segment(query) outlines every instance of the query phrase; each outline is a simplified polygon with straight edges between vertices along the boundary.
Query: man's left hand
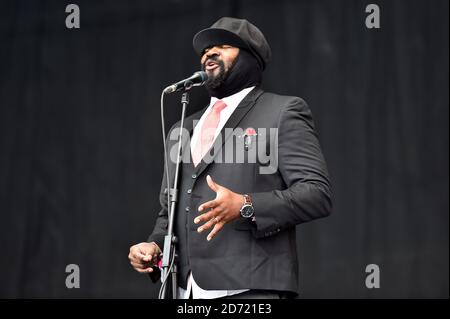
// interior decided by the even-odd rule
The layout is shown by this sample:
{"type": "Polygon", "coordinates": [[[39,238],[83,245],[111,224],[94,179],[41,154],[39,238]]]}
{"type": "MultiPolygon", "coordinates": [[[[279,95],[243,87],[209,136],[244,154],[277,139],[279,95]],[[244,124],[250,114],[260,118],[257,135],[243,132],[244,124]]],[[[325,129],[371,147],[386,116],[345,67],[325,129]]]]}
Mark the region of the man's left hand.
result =
{"type": "Polygon", "coordinates": [[[194,223],[197,224],[204,221],[205,223],[196,230],[200,233],[213,227],[212,231],[208,234],[207,239],[209,241],[220,231],[225,224],[240,217],[240,210],[245,201],[244,196],[234,192],[229,189],[214,182],[209,175],[206,177],[208,186],[216,193],[216,198],[200,205],[198,209],[201,212],[210,209],[210,210],[200,215],[194,219],[194,223]]]}

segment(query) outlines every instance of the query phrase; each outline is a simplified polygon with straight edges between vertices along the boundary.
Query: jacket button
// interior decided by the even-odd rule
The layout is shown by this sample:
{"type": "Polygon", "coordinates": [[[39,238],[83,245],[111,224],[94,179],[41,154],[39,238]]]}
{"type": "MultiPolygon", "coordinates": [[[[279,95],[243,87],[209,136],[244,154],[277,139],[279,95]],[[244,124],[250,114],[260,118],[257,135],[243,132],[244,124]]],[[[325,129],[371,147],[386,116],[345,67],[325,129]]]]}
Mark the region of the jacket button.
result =
{"type": "Polygon", "coordinates": [[[190,189],[188,189],[187,192],[189,194],[191,194],[192,190],[190,189]]]}
{"type": "Polygon", "coordinates": [[[193,174],[191,175],[192,179],[194,179],[198,176],[195,174],[193,174]]]}
{"type": "Polygon", "coordinates": [[[185,211],[188,212],[190,211],[190,207],[188,205],[186,208],[185,206],[185,211]]]}

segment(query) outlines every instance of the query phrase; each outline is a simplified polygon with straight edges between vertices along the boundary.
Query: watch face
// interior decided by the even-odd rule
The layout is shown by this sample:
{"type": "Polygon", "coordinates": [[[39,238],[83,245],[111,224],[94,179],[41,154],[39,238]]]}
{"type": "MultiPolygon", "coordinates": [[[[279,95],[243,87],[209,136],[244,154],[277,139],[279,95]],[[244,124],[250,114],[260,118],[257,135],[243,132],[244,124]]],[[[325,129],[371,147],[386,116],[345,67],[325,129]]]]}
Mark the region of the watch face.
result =
{"type": "Polygon", "coordinates": [[[254,208],[250,205],[244,205],[246,206],[242,207],[241,214],[242,217],[247,218],[252,217],[254,212],[254,208]]]}

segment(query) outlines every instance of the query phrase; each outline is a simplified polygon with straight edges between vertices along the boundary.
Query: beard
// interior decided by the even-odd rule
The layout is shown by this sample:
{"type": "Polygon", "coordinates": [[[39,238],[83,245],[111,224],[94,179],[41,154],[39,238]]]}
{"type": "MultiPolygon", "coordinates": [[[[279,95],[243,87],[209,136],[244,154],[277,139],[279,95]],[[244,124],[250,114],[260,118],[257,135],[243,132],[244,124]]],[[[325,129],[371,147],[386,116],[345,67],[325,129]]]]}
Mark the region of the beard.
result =
{"type": "Polygon", "coordinates": [[[245,88],[260,85],[262,77],[262,69],[257,60],[248,50],[241,49],[236,57],[226,70],[224,62],[215,55],[208,58],[202,66],[202,70],[205,71],[207,61],[213,61],[217,63],[218,67],[207,73],[208,79],[205,84],[205,87],[211,97],[215,97],[219,99],[229,96],[238,92],[245,88]]]}
{"type": "Polygon", "coordinates": [[[223,61],[217,58],[217,56],[213,56],[207,60],[202,66],[202,70],[205,71],[207,61],[213,61],[217,63],[218,65],[218,71],[219,71],[217,75],[214,75],[214,70],[211,72],[207,72],[208,78],[206,82],[205,83],[206,88],[208,89],[212,89],[213,90],[221,87],[225,82],[234,64],[234,60],[230,67],[228,71],[225,70],[225,65],[223,61]]]}

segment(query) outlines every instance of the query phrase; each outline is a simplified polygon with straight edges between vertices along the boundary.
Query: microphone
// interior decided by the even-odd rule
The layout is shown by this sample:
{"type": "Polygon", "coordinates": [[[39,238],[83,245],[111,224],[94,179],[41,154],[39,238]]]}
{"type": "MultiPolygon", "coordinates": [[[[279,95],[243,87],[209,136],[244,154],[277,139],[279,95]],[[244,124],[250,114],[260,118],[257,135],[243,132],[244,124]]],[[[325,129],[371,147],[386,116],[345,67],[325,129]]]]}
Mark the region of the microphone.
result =
{"type": "Polygon", "coordinates": [[[173,92],[185,89],[187,90],[194,86],[200,86],[204,85],[204,84],[208,78],[207,73],[203,71],[199,71],[197,72],[196,72],[190,77],[166,87],[163,92],[166,94],[173,93],[173,92]]]}

